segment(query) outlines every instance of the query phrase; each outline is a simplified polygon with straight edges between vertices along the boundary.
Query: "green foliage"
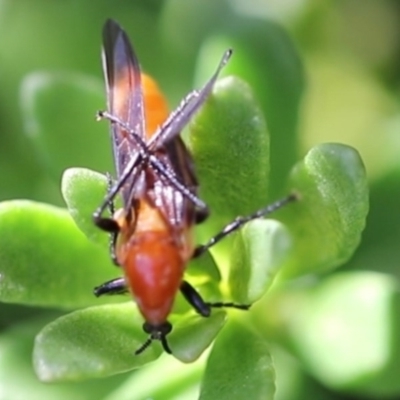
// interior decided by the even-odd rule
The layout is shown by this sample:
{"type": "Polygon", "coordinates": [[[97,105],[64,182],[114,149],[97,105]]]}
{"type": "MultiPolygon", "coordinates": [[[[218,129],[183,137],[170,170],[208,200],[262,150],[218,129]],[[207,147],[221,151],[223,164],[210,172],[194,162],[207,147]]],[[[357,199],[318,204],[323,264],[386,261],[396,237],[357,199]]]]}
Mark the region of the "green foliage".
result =
{"type": "Polygon", "coordinates": [[[294,255],[288,263],[283,274],[296,275],[307,272],[331,268],[342,264],[348,260],[360,242],[362,232],[365,226],[365,220],[368,210],[368,189],[364,166],[358,152],[351,148],[340,144],[322,144],[311,149],[304,159],[295,166],[290,176],[289,187],[298,190],[301,200],[296,208],[288,209],[283,220],[287,223],[296,239],[294,255]],[[308,259],[307,263],[300,265],[302,259],[308,259]]]}
{"type": "Polygon", "coordinates": [[[231,322],[223,331],[214,346],[209,357],[202,384],[200,399],[210,399],[214,398],[223,399],[228,399],[232,398],[239,399],[248,397],[251,398],[273,399],[275,390],[274,382],[275,376],[271,357],[269,353],[268,345],[262,337],[236,322],[231,322]],[[238,382],[233,387],[232,382],[238,382]]]}
{"type": "MultiPolygon", "coordinates": [[[[0,146],[0,167],[3,171],[0,192],[1,199],[29,198],[34,200],[8,200],[0,203],[0,349],[0,384],[9,400],[20,398],[133,399],[259,399],[300,400],[312,398],[334,400],[350,393],[362,398],[398,397],[399,349],[397,343],[399,320],[398,248],[399,232],[396,216],[399,188],[397,149],[398,104],[369,70],[380,71],[382,80],[390,78],[369,61],[361,66],[338,50],[337,38],[326,31],[334,6],[309,5],[293,16],[280,11],[284,23],[265,18],[263,7],[253,4],[243,12],[239,2],[183,2],[179,0],[117,4],[81,2],[80,21],[72,4],[58,5],[24,0],[23,26],[36,32],[40,23],[40,46],[27,34],[25,51],[19,55],[17,28],[10,29],[2,67],[10,82],[3,82],[4,145],[0,146]],[[164,355],[157,341],[137,357],[133,353],[146,339],[142,319],[130,295],[96,299],[91,292],[95,286],[122,274],[109,260],[109,236],[94,226],[91,216],[102,200],[108,184],[104,172],[111,171],[111,148],[106,122],[95,123],[94,112],[105,107],[98,54],[101,25],[110,15],[126,27],[145,70],[153,73],[174,103],[208,78],[226,47],[233,47],[234,54],[207,102],[191,122],[184,136],[193,154],[202,197],[210,207],[210,218],[195,228],[196,243],[203,243],[238,216],[245,216],[292,192],[298,199],[267,218],[254,220],[189,264],[186,277],[208,302],[227,301],[253,305],[249,311],[214,309],[209,319],[198,316],[179,293],[170,319],[174,328],[168,337],[173,356],[164,355]],[[20,116],[6,107],[16,101],[9,88],[19,82],[24,135],[18,133],[20,116]],[[308,85],[304,93],[304,72],[298,54],[305,62],[308,85]],[[53,31],[56,25],[65,38],[60,43],[53,31]],[[40,382],[34,376],[30,364],[33,352],[33,367],[40,382]],[[370,206],[368,186],[372,188],[370,206]]],[[[11,17],[17,5],[5,0],[11,17]]]]}
{"type": "Polygon", "coordinates": [[[139,315],[129,302],[118,305],[107,305],[88,308],[71,313],[62,317],[47,325],[36,337],[33,357],[35,370],[41,380],[50,382],[67,380],[71,381],[108,376],[139,367],[145,363],[154,360],[162,351],[154,346],[141,357],[133,357],[132,345],[138,347],[141,343],[142,332],[139,315]]]}
{"type": "MultiPolygon", "coordinates": [[[[354,150],[344,145],[324,145],[314,149],[294,170],[289,189],[298,195],[297,204],[286,205],[293,208],[296,216],[288,219],[285,228],[277,222],[264,220],[254,221],[237,234],[231,252],[232,273],[229,281],[234,298],[246,304],[260,299],[285,264],[288,253],[296,260],[301,272],[308,263],[308,255],[296,250],[295,241],[308,239],[296,231],[296,226],[315,224],[314,214],[301,213],[301,208],[312,209],[313,203],[321,225],[329,228],[338,243],[347,241],[347,251],[350,255],[357,243],[366,213],[367,192],[362,164],[354,150]],[[337,222],[345,219],[350,214],[354,215],[354,222],[347,231],[337,222]],[[317,179],[310,173],[298,173],[303,170],[317,172],[317,179]],[[357,196],[357,202],[345,201],[350,196],[357,196]]],[[[34,353],[34,364],[39,377],[44,381],[75,380],[108,376],[138,367],[156,358],[161,352],[155,343],[143,356],[132,356],[132,349],[138,348],[144,340],[141,328],[141,317],[129,304],[89,307],[62,317],[45,327],[36,338],[34,353]]],[[[259,110],[245,84],[235,79],[229,79],[217,86],[211,99],[197,116],[194,125],[194,140],[212,142],[215,150],[206,145],[194,145],[194,153],[205,182],[220,179],[227,190],[210,190],[222,210],[224,196],[240,200],[267,180],[268,140],[263,138],[267,133],[259,110]],[[244,171],[231,168],[236,163],[223,155],[228,152],[247,162],[238,164],[244,171]],[[236,183],[233,188],[227,189],[231,181],[236,183]],[[257,122],[248,125],[248,120],[257,122]]],[[[26,282],[25,297],[10,300],[36,304],[30,297],[30,287],[39,298],[45,298],[42,292],[53,299],[51,305],[80,307],[79,298],[90,294],[87,288],[93,286],[92,275],[99,277],[99,262],[94,255],[102,255],[102,264],[107,264],[108,255],[87,241],[87,255],[78,254],[73,245],[63,246],[79,239],[84,239],[65,212],[57,210],[65,219],[52,217],[52,208],[28,203],[9,202],[4,204],[4,229],[8,227],[7,216],[13,223],[5,235],[13,238],[12,232],[20,230],[27,236],[9,244],[9,266],[17,275],[14,281],[21,282],[31,276],[26,272],[30,261],[41,260],[41,280],[26,282]],[[40,226],[46,223],[41,241],[43,250],[48,250],[47,258],[36,249],[34,235],[39,239],[40,226]],[[28,238],[32,255],[24,248],[22,260],[11,257],[28,238]],[[59,254],[62,264],[53,254],[52,249],[66,249],[59,254]],[[64,300],[71,293],[75,296],[76,304],[64,300]],[[72,274],[76,269],[84,278],[72,274]],[[65,275],[61,281],[59,270],[65,275]],[[23,219],[22,210],[27,214],[23,219]]],[[[239,391],[257,391],[256,397],[272,398],[274,391],[273,367],[267,345],[257,336],[238,324],[228,327],[225,335],[217,336],[225,321],[225,312],[214,312],[212,316],[206,319],[189,315],[181,319],[175,317],[176,327],[170,341],[175,357],[185,362],[194,362],[216,337],[217,339],[202,387],[202,398],[221,397],[219,380],[214,381],[212,371],[222,369],[221,353],[231,354],[232,358],[222,380],[247,371],[248,381],[236,388],[238,399],[242,396],[239,391]],[[258,381],[264,377],[264,370],[272,374],[267,383],[260,385],[258,381]],[[241,351],[247,353],[247,360],[243,365],[241,351]],[[238,343],[241,350],[231,351],[238,343]]],[[[65,199],[77,224],[89,236],[100,242],[90,221],[90,212],[94,210],[106,188],[106,178],[85,169],[69,169],[64,175],[62,188],[65,199]]],[[[341,246],[337,245],[329,252],[331,264],[335,265],[342,261],[341,246]]],[[[219,213],[222,220],[235,215],[237,205],[228,207],[232,200],[227,202],[224,215],[219,213]]],[[[260,203],[264,193],[255,193],[251,200],[260,203]]],[[[4,291],[4,300],[8,299],[6,295],[15,291],[4,291]]],[[[225,388],[225,396],[232,395],[225,388]]],[[[325,263],[316,266],[326,268],[325,263]]]]}
{"type": "Polygon", "coordinates": [[[100,168],[105,171],[109,170],[111,166],[111,158],[110,153],[106,151],[108,142],[105,130],[101,131],[93,122],[95,117],[94,104],[98,110],[103,103],[103,94],[102,87],[96,79],[90,79],[85,75],[40,72],[28,75],[21,84],[21,103],[26,125],[26,133],[36,151],[39,162],[43,163],[44,167],[58,178],[67,167],[87,165],[93,168],[100,168]],[[93,142],[97,142],[99,148],[88,161],[86,153],[81,150],[91,146],[93,142]],[[66,123],[67,119],[73,121],[82,133],[75,135],[71,128],[71,124],[66,123]],[[57,134],[53,131],[57,126],[57,134]]]}
{"type": "Polygon", "coordinates": [[[86,290],[112,277],[110,270],[112,264],[108,259],[107,251],[87,241],[86,237],[77,229],[67,210],[62,209],[49,205],[23,200],[1,202],[0,213],[1,217],[0,232],[2,237],[0,253],[1,257],[1,268],[0,295],[1,301],[50,307],[75,308],[99,303],[93,297],[91,290],[86,290]]]}

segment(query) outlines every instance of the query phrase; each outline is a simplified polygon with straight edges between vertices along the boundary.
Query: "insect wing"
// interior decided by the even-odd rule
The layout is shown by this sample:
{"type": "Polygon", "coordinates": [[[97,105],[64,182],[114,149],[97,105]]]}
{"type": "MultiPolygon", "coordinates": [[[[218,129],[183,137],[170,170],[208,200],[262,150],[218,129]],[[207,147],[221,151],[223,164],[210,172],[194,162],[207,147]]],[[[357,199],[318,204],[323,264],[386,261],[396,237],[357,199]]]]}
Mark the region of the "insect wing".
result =
{"type": "MultiPolygon", "coordinates": [[[[126,123],[140,138],[144,138],[145,134],[145,126],[143,98],[140,67],[126,34],[118,24],[112,20],[108,20],[105,24],[103,30],[103,50],[102,55],[106,86],[109,113],[115,116],[126,123]]],[[[124,130],[118,123],[111,123],[111,129],[114,160],[116,169],[117,177],[121,176],[127,164],[133,157],[138,156],[138,147],[137,142],[128,131],[124,130]]],[[[129,184],[122,187],[122,195],[125,205],[130,194],[126,187],[135,185],[128,179],[129,184]]],[[[133,173],[132,176],[136,179],[140,178],[140,173],[133,173]]]]}
{"type": "MultiPolygon", "coordinates": [[[[230,58],[232,51],[228,50],[224,54],[214,74],[201,90],[192,92],[183,100],[178,108],[170,115],[166,121],[150,139],[148,143],[149,148],[155,149],[158,153],[167,152],[164,156],[160,155],[159,158],[163,163],[179,180],[192,194],[197,195],[198,184],[194,169],[192,156],[191,156],[179,135],[181,131],[201,106],[209,95],[220,72],[230,58]]],[[[175,227],[191,225],[196,218],[194,203],[186,197],[178,190],[169,184],[168,180],[156,177],[154,191],[148,193],[153,201],[163,212],[168,221],[175,227]]],[[[207,214],[207,209],[199,210],[201,214],[207,214]]]]}
{"type": "Polygon", "coordinates": [[[192,92],[184,99],[176,110],[172,113],[170,115],[166,121],[152,138],[149,144],[149,148],[158,148],[178,135],[188,123],[192,117],[202,105],[209,95],[220,72],[229,60],[233,51],[229,49],[224,54],[214,74],[204,86],[201,90],[192,92]]]}
{"type": "MultiPolygon", "coordinates": [[[[159,206],[165,216],[172,225],[179,229],[188,227],[192,225],[195,219],[195,205],[178,190],[172,186],[167,182],[162,180],[158,180],[155,185],[156,189],[153,193],[157,196],[153,200],[160,202],[159,206]]],[[[179,136],[164,145],[168,155],[160,158],[169,169],[174,172],[179,181],[193,194],[197,195],[198,183],[194,170],[192,157],[179,136]]]]}
{"type": "MultiPolygon", "coordinates": [[[[151,168],[147,168],[142,175],[145,177],[144,182],[135,181],[133,184],[137,186],[143,185],[145,189],[143,193],[161,212],[170,225],[178,229],[184,228],[192,224],[195,219],[195,204],[184,195],[179,189],[175,187],[167,177],[158,173],[151,168]]],[[[167,174],[172,176],[180,182],[185,189],[195,196],[198,188],[198,184],[194,169],[192,156],[187,149],[181,138],[177,136],[156,152],[156,156],[159,163],[167,174]]],[[[130,195],[128,200],[128,204],[133,204],[137,190],[131,186],[129,191],[130,195]]],[[[138,168],[135,172],[139,172],[138,168]]]]}

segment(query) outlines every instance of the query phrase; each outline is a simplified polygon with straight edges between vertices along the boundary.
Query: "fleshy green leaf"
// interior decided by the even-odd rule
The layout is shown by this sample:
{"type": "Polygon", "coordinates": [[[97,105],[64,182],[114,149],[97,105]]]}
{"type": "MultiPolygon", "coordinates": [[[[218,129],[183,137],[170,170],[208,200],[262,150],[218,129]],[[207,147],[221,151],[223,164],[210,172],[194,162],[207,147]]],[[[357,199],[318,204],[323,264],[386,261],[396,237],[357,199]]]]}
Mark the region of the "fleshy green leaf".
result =
{"type": "Polygon", "coordinates": [[[230,321],[218,337],[214,345],[208,360],[201,388],[200,400],[217,399],[222,400],[227,399],[231,400],[254,399],[272,400],[275,392],[275,372],[267,343],[255,333],[237,322],[230,321]]]}
{"type": "Polygon", "coordinates": [[[228,222],[238,215],[253,211],[264,204],[267,196],[267,186],[269,167],[269,139],[265,119],[254,97],[251,88],[244,82],[233,76],[219,80],[216,84],[212,95],[193,120],[190,126],[190,142],[196,164],[196,170],[199,176],[201,194],[206,199],[212,213],[213,220],[228,222]]]}
{"type": "Polygon", "coordinates": [[[86,400],[90,398],[101,398],[116,387],[126,378],[122,376],[109,378],[96,382],[96,386],[91,382],[83,382],[71,384],[59,383],[60,384],[47,385],[39,381],[35,375],[32,366],[32,351],[34,336],[46,322],[56,316],[49,313],[47,316],[24,321],[1,333],[0,340],[0,377],[1,399],[28,399],[33,400],[52,399],[67,400],[71,399],[82,400],[86,400]]]}
{"type": "Polygon", "coordinates": [[[29,201],[17,201],[0,202],[0,235],[2,239],[0,245],[0,296],[2,301],[44,306],[51,307],[79,307],[94,304],[99,304],[100,300],[95,298],[92,292],[93,287],[118,275],[118,270],[113,268],[106,251],[91,243],[87,239],[78,229],[66,210],[51,206],[29,201]]]}
{"type": "Polygon", "coordinates": [[[106,124],[96,124],[95,117],[96,111],[104,107],[105,102],[102,87],[98,81],[86,76],[69,73],[36,72],[27,76],[23,82],[21,89],[21,102],[26,133],[33,143],[39,159],[51,172],[57,180],[66,168],[74,166],[90,167],[98,170],[109,171],[111,167],[110,141],[106,124]],[[88,151],[92,147],[95,151],[88,151]]]}
{"type": "Polygon", "coordinates": [[[245,215],[266,204],[269,166],[269,139],[265,121],[262,113],[254,98],[251,90],[247,84],[236,78],[230,77],[218,81],[212,95],[193,120],[190,129],[190,141],[200,182],[200,195],[206,200],[211,212],[211,217],[198,228],[203,232],[202,239],[206,240],[238,215],[245,215]]]}
{"type": "Polygon", "coordinates": [[[221,275],[216,263],[210,253],[206,252],[199,257],[191,260],[189,265],[188,272],[193,279],[199,278],[200,279],[208,279],[217,282],[221,281],[221,275]]]}
{"type": "Polygon", "coordinates": [[[210,317],[206,318],[196,315],[190,314],[180,318],[175,325],[169,342],[174,356],[181,361],[187,363],[197,360],[212,342],[218,333],[224,325],[226,321],[226,312],[222,310],[212,310],[210,317]]]}
{"type": "Polygon", "coordinates": [[[36,372],[42,381],[72,381],[109,376],[136,368],[153,360],[161,354],[161,346],[157,342],[152,345],[143,353],[137,356],[134,353],[143,343],[147,339],[142,330],[142,318],[133,304],[129,303],[124,304],[99,306],[77,311],[56,320],[45,327],[36,337],[33,359],[36,372]]]}
{"type": "Polygon", "coordinates": [[[269,178],[269,191],[274,198],[281,194],[288,173],[291,167],[296,160],[297,150],[297,117],[303,86],[303,75],[302,66],[295,53],[293,45],[284,31],[277,25],[271,21],[265,21],[259,22],[253,19],[243,19],[239,22],[240,30],[239,36],[234,22],[229,24],[228,32],[219,32],[214,36],[209,37],[202,45],[199,58],[200,72],[205,71],[213,55],[221,54],[224,49],[231,48],[235,51],[226,69],[226,73],[243,79],[250,87],[264,118],[267,122],[268,129],[271,140],[269,160],[271,171],[269,178]]]}
{"type": "Polygon", "coordinates": [[[81,168],[71,168],[64,171],[62,178],[62,193],[71,215],[78,226],[87,237],[106,248],[109,242],[109,237],[106,233],[95,226],[92,215],[99,206],[107,191],[107,180],[106,176],[90,170],[81,168]]]}
{"type": "Polygon", "coordinates": [[[320,271],[339,266],[350,258],[360,241],[368,210],[368,189],[364,166],[358,152],[349,146],[338,144],[322,144],[311,149],[304,159],[294,167],[290,178],[289,187],[299,195],[299,202],[289,205],[282,211],[281,220],[285,222],[294,238],[294,250],[290,259],[282,272],[284,277],[298,275],[313,271],[320,271]]]}
{"type": "Polygon", "coordinates": [[[234,301],[240,304],[252,304],[262,296],[272,283],[274,278],[286,259],[291,246],[291,238],[288,232],[282,224],[277,221],[260,219],[247,223],[236,236],[231,255],[231,260],[229,281],[230,285],[230,292],[234,301]]]}

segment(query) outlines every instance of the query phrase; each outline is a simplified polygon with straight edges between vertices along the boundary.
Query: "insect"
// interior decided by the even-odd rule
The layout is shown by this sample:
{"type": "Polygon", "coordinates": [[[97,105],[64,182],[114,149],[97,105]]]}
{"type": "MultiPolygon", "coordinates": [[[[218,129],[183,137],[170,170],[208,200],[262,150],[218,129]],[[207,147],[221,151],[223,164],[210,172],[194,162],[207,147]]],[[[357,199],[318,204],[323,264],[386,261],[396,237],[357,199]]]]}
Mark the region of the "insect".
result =
{"type": "Polygon", "coordinates": [[[247,309],[249,305],[238,305],[231,303],[206,303],[190,283],[183,279],[186,266],[191,258],[199,256],[224,237],[250,220],[264,216],[295,199],[291,195],[244,218],[239,217],[204,245],[195,247],[192,239],[193,227],[208,216],[207,205],[197,196],[198,184],[191,156],[180,136],[180,132],[207,99],[220,72],[231,56],[231,50],[225,52],[215,72],[202,89],[190,93],[169,116],[164,98],[153,81],[141,73],[138,60],[123,29],[114,20],[108,20],[103,27],[103,63],[108,101],[108,111],[99,113],[99,117],[110,120],[114,159],[117,177],[116,181],[109,180],[109,190],[104,200],[93,216],[96,225],[111,234],[110,250],[113,261],[123,269],[124,277],[111,280],[95,288],[95,296],[131,292],[144,319],[143,330],[150,336],[135,353],[140,354],[155,340],[159,340],[167,353],[171,353],[166,337],[173,329],[168,319],[178,290],[201,316],[208,317],[213,306],[219,307],[223,306],[247,309]],[[120,210],[114,211],[114,198],[120,193],[123,205],[120,210]],[[112,217],[104,217],[103,213],[108,207],[112,217]]]}

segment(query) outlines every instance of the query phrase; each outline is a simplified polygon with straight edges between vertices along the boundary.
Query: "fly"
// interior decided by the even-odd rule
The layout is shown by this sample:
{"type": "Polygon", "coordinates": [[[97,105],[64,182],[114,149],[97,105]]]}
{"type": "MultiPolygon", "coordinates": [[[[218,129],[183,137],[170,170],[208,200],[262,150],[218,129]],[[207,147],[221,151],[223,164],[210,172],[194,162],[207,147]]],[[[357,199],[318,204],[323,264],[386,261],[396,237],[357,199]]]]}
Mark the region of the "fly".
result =
{"type": "Polygon", "coordinates": [[[95,288],[95,295],[132,293],[145,322],[143,328],[150,338],[134,353],[140,354],[155,340],[160,340],[165,352],[171,353],[166,337],[172,331],[172,324],[167,320],[179,290],[199,314],[205,317],[210,316],[212,306],[224,306],[246,309],[250,306],[230,303],[207,304],[192,286],[183,279],[186,266],[191,259],[199,256],[220,240],[250,220],[264,216],[294,200],[295,196],[291,195],[246,217],[239,217],[204,245],[195,248],[192,237],[194,225],[204,220],[208,214],[207,206],[197,195],[198,184],[191,155],[180,138],[180,132],[207,99],[220,72],[231,56],[231,49],[225,52],[215,72],[202,89],[190,93],[172,113],[168,115],[165,99],[152,79],[141,73],[139,63],[126,34],[116,22],[108,19],[103,29],[103,64],[108,102],[108,111],[99,113],[99,117],[110,120],[114,159],[117,177],[116,181],[109,180],[109,190],[104,200],[93,216],[96,225],[111,234],[111,254],[113,261],[123,269],[124,277],[109,281],[95,288]],[[123,205],[121,209],[114,211],[114,199],[120,193],[123,205]],[[103,213],[108,207],[112,217],[104,217],[103,213]]]}

